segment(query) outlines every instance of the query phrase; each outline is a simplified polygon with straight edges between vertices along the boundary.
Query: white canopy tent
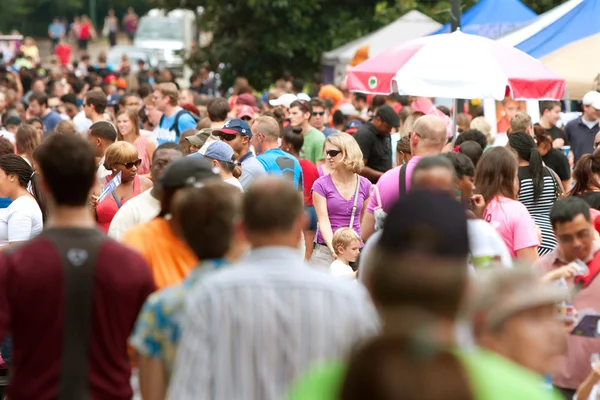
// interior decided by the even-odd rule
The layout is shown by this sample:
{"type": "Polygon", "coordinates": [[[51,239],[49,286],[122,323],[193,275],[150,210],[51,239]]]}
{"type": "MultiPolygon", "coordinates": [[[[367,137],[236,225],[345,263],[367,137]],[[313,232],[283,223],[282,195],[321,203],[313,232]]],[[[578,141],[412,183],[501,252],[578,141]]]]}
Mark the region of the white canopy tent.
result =
{"type": "Polygon", "coordinates": [[[361,47],[367,45],[369,46],[369,56],[371,57],[383,51],[392,47],[414,39],[428,35],[440,29],[442,25],[416,10],[412,10],[393,22],[371,33],[328,52],[324,53],[321,60],[323,65],[334,67],[334,80],[336,84],[342,81],[345,75],[347,66],[354,56],[357,50],[361,47]]]}

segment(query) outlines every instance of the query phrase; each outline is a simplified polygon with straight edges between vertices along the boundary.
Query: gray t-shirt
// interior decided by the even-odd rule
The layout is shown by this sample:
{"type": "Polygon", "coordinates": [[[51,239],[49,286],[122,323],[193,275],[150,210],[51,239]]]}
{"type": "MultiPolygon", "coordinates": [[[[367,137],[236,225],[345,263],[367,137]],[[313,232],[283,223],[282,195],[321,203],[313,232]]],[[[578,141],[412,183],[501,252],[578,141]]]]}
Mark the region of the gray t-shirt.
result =
{"type": "Polygon", "coordinates": [[[244,159],[241,164],[242,170],[242,174],[239,180],[245,192],[250,186],[258,177],[266,175],[266,172],[262,164],[257,159],[252,153],[244,159]]]}

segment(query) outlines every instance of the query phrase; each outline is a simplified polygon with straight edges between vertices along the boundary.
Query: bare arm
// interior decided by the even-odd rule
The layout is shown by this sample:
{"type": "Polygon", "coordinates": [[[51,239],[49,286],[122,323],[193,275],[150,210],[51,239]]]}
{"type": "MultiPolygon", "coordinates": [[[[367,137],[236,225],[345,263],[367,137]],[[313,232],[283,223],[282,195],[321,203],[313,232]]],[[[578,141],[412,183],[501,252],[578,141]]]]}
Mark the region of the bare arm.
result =
{"type": "Polygon", "coordinates": [[[368,240],[375,232],[375,219],[373,214],[368,211],[367,210],[361,218],[361,231],[363,240],[368,240]]]}
{"type": "Polygon", "coordinates": [[[336,254],[333,250],[331,242],[332,240],[333,234],[328,214],[327,207],[327,199],[321,195],[313,191],[313,201],[319,224],[319,231],[323,238],[324,242],[327,246],[332,252],[332,254],[336,254]]]}
{"type": "Polygon", "coordinates": [[[530,247],[522,249],[516,251],[517,257],[515,257],[519,260],[524,261],[535,261],[538,259],[537,246],[533,246],[535,247],[530,247]]]}
{"type": "MultiPolygon", "coordinates": [[[[364,217],[366,213],[366,210],[368,206],[370,201],[370,197],[366,198],[363,204],[363,206],[361,210],[359,222],[361,230],[361,236],[362,234],[363,230],[362,224],[364,220],[364,217]]],[[[359,218],[357,217],[355,216],[355,218],[359,218]]]]}
{"type": "Polygon", "coordinates": [[[166,396],[168,384],[167,379],[167,375],[163,363],[157,359],[142,355],[139,355],[139,384],[143,400],[164,400],[166,396]]]}

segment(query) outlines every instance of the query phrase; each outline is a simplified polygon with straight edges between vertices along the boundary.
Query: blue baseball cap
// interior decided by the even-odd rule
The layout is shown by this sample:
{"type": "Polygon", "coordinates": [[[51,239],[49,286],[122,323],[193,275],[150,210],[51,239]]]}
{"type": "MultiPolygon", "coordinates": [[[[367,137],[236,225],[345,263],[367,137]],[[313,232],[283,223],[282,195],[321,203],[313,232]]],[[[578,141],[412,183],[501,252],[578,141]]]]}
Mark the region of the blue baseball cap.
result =
{"type": "Polygon", "coordinates": [[[246,136],[251,138],[252,134],[251,129],[247,122],[241,119],[235,118],[236,119],[231,119],[225,122],[224,126],[222,128],[214,130],[213,134],[217,136],[221,134],[237,134],[246,136]]]}
{"type": "Polygon", "coordinates": [[[223,141],[217,140],[209,145],[204,153],[203,157],[210,158],[218,161],[231,163],[235,162],[234,152],[232,148],[227,144],[223,141]]]}
{"type": "Polygon", "coordinates": [[[363,125],[363,124],[364,123],[359,120],[354,119],[354,120],[349,121],[346,126],[346,133],[353,134],[363,125]]]}

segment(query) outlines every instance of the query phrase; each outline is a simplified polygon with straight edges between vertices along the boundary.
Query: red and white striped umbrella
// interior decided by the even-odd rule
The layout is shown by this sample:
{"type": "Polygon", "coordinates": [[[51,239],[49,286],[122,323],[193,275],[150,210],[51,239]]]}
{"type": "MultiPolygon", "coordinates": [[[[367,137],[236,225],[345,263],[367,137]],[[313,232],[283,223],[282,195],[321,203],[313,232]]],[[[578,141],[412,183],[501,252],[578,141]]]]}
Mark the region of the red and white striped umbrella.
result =
{"type": "Polygon", "coordinates": [[[507,96],[517,99],[562,99],[566,85],[564,80],[544,66],[541,62],[521,51],[490,39],[457,31],[453,33],[429,36],[417,39],[378,54],[348,71],[347,82],[348,90],[376,94],[388,94],[394,92],[407,95],[429,97],[457,98],[462,99],[491,98],[502,100],[507,96]]]}

